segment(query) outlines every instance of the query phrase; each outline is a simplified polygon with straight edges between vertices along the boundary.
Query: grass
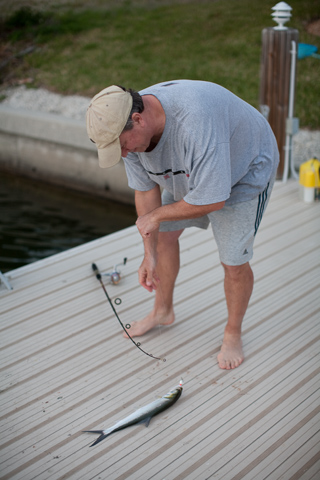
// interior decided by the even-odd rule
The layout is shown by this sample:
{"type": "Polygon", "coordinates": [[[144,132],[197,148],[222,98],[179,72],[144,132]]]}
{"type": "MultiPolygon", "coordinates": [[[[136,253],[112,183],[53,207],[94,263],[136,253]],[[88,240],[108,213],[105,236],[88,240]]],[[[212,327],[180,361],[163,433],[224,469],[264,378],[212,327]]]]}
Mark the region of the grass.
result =
{"type": "MultiPolygon", "coordinates": [[[[271,17],[271,8],[276,2],[262,0],[255,2],[248,0],[209,1],[165,2],[163,6],[156,2],[120,2],[117,6],[114,2],[107,8],[60,10],[55,9],[51,12],[40,10],[21,9],[7,19],[4,26],[5,40],[12,48],[21,49],[26,45],[34,44],[38,47],[34,52],[23,57],[23,61],[11,64],[8,75],[16,81],[29,77],[33,79],[31,86],[40,86],[65,94],[78,94],[91,96],[109,84],[120,84],[137,90],[157,82],[178,78],[203,79],[221,84],[258,108],[261,43],[261,32],[263,28],[275,25],[271,17]]],[[[320,59],[309,57],[298,62],[296,98],[296,114],[300,119],[300,126],[315,129],[320,129],[320,59]]],[[[320,17],[319,0],[290,0],[293,17],[288,25],[299,30],[299,42],[315,44],[320,49],[320,37],[306,33],[306,26],[310,21],[320,17]]]]}

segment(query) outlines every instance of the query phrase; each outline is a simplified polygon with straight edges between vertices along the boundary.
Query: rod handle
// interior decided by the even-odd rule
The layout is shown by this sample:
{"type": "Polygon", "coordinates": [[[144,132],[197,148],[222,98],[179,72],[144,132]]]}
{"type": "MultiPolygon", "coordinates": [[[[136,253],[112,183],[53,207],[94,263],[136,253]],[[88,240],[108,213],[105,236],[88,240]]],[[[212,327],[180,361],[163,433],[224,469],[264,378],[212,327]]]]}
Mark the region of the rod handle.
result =
{"type": "Polygon", "coordinates": [[[96,274],[96,278],[100,281],[101,279],[101,275],[97,266],[95,263],[92,263],[92,268],[95,274],[96,274]]]}

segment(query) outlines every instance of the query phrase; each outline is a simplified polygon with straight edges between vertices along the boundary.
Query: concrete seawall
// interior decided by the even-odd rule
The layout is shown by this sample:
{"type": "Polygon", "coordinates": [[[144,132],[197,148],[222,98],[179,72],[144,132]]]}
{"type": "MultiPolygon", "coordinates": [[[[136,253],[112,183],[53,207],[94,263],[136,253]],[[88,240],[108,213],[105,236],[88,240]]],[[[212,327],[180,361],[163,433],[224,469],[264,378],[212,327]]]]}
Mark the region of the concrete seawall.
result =
{"type": "MultiPolygon", "coordinates": [[[[84,99],[80,105],[76,97],[65,97],[42,90],[27,91],[18,89],[14,107],[5,103],[0,104],[0,171],[5,170],[76,190],[81,191],[129,204],[134,204],[134,192],[127,186],[127,179],[123,162],[109,169],[103,169],[99,167],[96,147],[88,138],[86,130],[84,117],[89,99],[84,99]],[[60,114],[62,107],[67,101],[71,107],[72,115],[78,114],[79,119],[60,114]],[[39,109],[48,108],[58,109],[58,113],[50,113],[39,109]],[[23,104],[24,108],[17,108],[16,104],[23,104]]],[[[320,159],[320,131],[300,130],[293,138],[292,152],[295,167],[297,172],[300,164],[314,157],[320,159]]]]}
{"type": "Polygon", "coordinates": [[[109,169],[101,169],[98,164],[97,150],[95,146],[88,138],[84,121],[64,117],[60,115],[15,108],[0,104],[0,170],[10,171],[36,179],[78,190],[125,203],[134,204],[134,194],[127,184],[127,179],[123,162],[109,169]]]}

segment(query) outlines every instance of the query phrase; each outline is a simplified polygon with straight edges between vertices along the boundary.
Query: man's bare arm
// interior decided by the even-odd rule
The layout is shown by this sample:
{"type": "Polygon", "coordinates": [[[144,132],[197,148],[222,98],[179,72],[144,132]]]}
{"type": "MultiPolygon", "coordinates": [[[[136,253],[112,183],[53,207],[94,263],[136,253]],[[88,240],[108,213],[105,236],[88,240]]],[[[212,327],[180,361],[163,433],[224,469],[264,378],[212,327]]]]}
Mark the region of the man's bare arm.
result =
{"type": "MultiPolygon", "coordinates": [[[[155,271],[157,259],[158,227],[146,237],[143,237],[145,257],[139,269],[139,283],[150,292],[157,288],[158,278],[155,271]]],[[[157,186],[151,190],[145,192],[137,191],[135,193],[135,203],[138,216],[144,216],[155,210],[161,206],[161,195],[159,186],[157,186]]]]}
{"type": "Polygon", "coordinates": [[[161,222],[197,218],[214,211],[222,209],[225,203],[225,201],[206,205],[193,205],[186,202],[183,199],[173,204],[158,207],[150,212],[138,217],[136,224],[143,238],[147,238],[155,231],[157,231],[161,222]]]}

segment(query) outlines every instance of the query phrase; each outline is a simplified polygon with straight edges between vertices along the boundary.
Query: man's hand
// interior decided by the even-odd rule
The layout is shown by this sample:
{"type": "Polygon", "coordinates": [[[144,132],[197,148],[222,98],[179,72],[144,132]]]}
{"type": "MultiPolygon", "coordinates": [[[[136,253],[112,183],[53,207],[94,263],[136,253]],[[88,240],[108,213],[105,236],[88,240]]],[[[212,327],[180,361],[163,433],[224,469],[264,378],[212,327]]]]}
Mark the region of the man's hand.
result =
{"type": "Polygon", "coordinates": [[[136,225],[143,239],[145,254],[144,259],[139,269],[139,283],[150,292],[156,289],[159,283],[159,279],[156,273],[157,255],[157,248],[159,227],[161,222],[168,221],[196,218],[216,210],[223,208],[224,202],[199,206],[186,203],[183,199],[172,204],[161,206],[161,197],[159,185],[150,190],[145,192],[136,191],[135,196],[135,200],[138,217],[136,225]]]}
{"type": "Polygon", "coordinates": [[[149,237],[152,232],[156,231],[159,227],[159,223],[154,220],[153,217],[152,212],[149,213],[138,217],[138,218],[136,222],[136,225],[142,237],[145,238],[149,237]]]}
{"type": "Polygon", "coordinates": [[[146,289],[150,292],[157,289],[157,286],[159,282],[159,279],[155,271],[156,263],[156,259],[151,257],[145,257],[139,269],[138,273],[139,279],[139,283],[146,289]]]}

